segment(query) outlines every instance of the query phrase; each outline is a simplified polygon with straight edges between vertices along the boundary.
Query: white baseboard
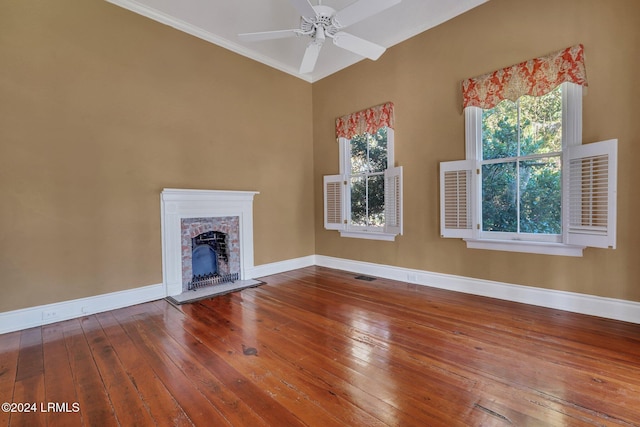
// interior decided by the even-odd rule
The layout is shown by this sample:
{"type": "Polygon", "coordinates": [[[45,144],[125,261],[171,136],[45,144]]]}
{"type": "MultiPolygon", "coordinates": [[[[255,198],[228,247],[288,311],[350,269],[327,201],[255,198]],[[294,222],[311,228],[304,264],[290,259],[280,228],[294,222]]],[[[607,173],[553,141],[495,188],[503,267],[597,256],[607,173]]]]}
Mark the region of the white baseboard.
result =
{"type": "Polygon", "coordinates": [[[391,266],[316,255],[316,265],[331,268],[427,286],[533,305],[640,324],[640,303],[636,302],[563,291],[552,290],[527,286],[492,281],[391,266]]]}
{"type": "Polygon", "coordinates": [[[98,313],[164,298],[166,294],[164,284],[156,284],[137,288],[89,297],[55,303],[0,313],[0,334],[21,330],[98,313]]]}
{"type": "MultiPolygon", "coordinates": [[[[315,265],[443,289],[506,300],[640,324],[640,303],[636,302],[569,292],[552,290],[418,270],[318,255],[304,257],[256,266],[248,272],[251,278],[258,278],[315,265]]],[[[0,313],[0,334],[21,330],[156,300],[164,298],[167,293],[163,284],[156,284],[123,291],[0,313]]]]}
{"type": "Polygon", "coordinates": [[[316,256],[314,254],[309,256],[303,257],[277,262],[256,266],[248,271],[248,276],[255,279],[301,268],[312,266],[316,264],[315,260],[316,256]]]}

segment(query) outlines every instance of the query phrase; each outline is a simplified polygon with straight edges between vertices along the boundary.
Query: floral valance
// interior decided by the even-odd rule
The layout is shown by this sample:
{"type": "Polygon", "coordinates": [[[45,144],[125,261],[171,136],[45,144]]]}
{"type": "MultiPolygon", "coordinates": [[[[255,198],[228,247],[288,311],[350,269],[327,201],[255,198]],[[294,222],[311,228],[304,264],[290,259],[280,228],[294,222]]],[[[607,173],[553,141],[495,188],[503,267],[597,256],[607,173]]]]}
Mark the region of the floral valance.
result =
{"type": "Polygon", "coordinates": [[[336,119],[336,136],[350,139],[354,136],[365,132],[374,133],[381,127],[387,127],[394,128],[394,105],[390,101],[361,111],[340,117],[336,119]]]}
{"type": "Polygon", "coordinates": [[[486,109],[492,108],[503,100],[508,99],[514,101],[524,95],[541,96],[549,92],[563,82],[570,82],[587,87],[587,82],[584,61],[584,50],[583,45],[579,44],[542,57],[524,62],[474,78],[464,80],[462,84],[463,94],[463,108],[474,106],[486,109]]]}

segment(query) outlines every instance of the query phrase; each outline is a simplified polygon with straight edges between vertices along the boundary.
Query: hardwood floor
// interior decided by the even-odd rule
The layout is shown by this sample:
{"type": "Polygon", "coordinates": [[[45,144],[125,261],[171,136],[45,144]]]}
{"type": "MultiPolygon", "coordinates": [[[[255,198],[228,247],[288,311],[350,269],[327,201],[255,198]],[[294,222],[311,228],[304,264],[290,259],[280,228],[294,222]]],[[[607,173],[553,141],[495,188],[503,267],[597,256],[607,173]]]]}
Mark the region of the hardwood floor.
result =
{"type": "Polygon", "coordinates": [[[126,426],[382,426],[640,426],[640,325],[620,322],[379,279],[369,282],[353,279],[355,275],[316,266],[264,278],[264,286],[176,307],[163,300],[8,334],[0,335],[0,400],[16,404],[33,403],[35,412],[0,412],[0,425],[126,426]]]}

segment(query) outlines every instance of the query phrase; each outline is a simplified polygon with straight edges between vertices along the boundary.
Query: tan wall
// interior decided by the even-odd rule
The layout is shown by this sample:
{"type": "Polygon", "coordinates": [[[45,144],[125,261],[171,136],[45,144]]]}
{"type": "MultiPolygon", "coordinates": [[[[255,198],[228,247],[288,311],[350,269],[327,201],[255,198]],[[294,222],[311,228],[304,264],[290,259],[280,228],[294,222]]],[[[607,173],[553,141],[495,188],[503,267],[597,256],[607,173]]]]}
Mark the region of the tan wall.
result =
{"type": "Polygon", "coordinates": [[[0,312],[116,291],[162,282],[159,194],[164,187],[260,191],[254,205],[255,265],[314,254],[312,131],[312,105],[310,84],[100,0],[0,1],[0,289],[0,312]]]}
{"type": "Polygon", "coordinates": [[[640,301],[640,227],[636,212],[640,209],[638,186],[640,182],[640,122],[637,117],[640,92],[636,75],[640,65],[640,4],[637,0],[492,0],[486,4],[390,49],[376,62],[365,61],[314,84],[313,92],[316,223],[316,250],[317,254],[553,289],[640,301]],[[619,138],[618,246],[616,250],[586,249],[582,258],[536,255],[466,249],[463,240],[439,238],[438,162],[464,159],[464,119],[461,109],[461,80],[555,51],[577,43],[584,43],[589,84],[588,94],[584,99],[584,142],[619,138]],[[404,167],[405,233],[394,243],[342,238],[334,231],[325,231],[322,226],[322,175],[338,173],[338,152],[333,127],[335,117],[384,102],[393,101],[396,107],[396,162],[404,167]]]}

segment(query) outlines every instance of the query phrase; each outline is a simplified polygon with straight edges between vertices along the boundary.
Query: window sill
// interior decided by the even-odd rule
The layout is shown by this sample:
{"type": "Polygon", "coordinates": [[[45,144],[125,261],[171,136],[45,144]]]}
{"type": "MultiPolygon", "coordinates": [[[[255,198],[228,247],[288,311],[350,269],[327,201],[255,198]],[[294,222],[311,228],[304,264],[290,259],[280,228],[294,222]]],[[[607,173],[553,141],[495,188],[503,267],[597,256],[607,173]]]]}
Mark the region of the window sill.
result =
{"type": "Polygon", "coordinates": [[[380,232],[368,231],[340,231],[340,236],[350,238],[357,238],[373,240],[390,241],[395,241],[396,234],[392,234],[380,232]]]}
{"type": "Polygon", "coordinates": [[[505,240],[483,239],[464,239],[467,244],[467,248],[474,249],[481,249],[514,252],[564,256],[582,257],[584,246],[567,245],[562,243],[540,242],[525,241],[505,240]]]}

